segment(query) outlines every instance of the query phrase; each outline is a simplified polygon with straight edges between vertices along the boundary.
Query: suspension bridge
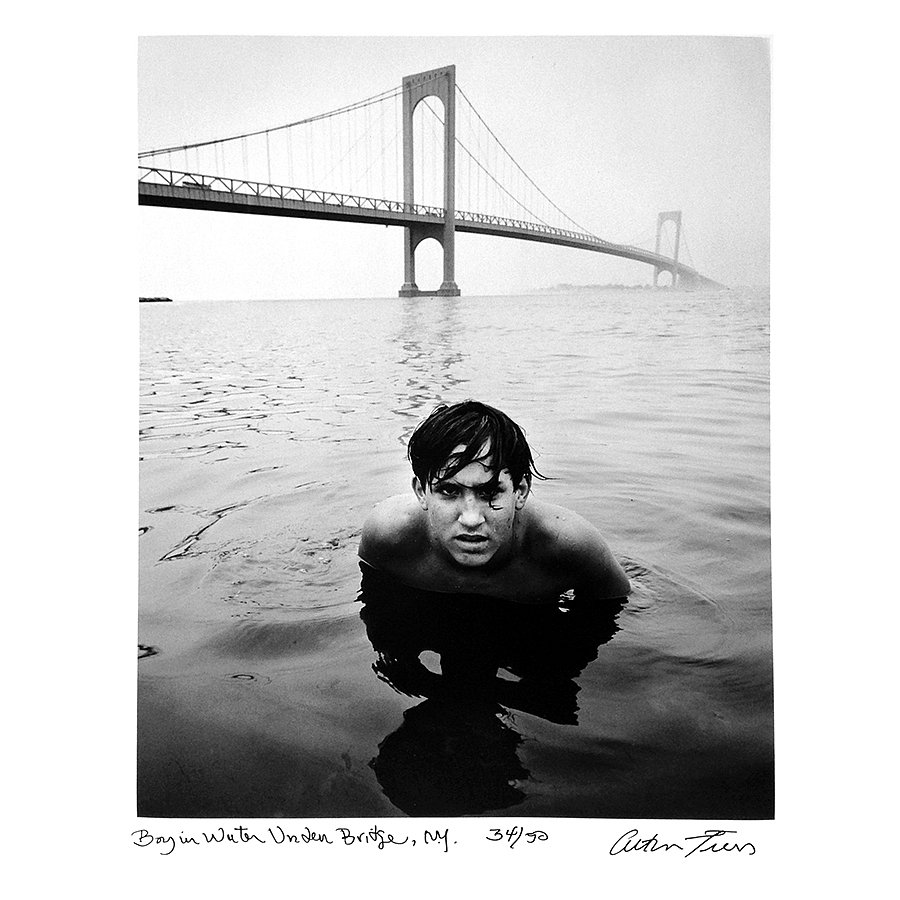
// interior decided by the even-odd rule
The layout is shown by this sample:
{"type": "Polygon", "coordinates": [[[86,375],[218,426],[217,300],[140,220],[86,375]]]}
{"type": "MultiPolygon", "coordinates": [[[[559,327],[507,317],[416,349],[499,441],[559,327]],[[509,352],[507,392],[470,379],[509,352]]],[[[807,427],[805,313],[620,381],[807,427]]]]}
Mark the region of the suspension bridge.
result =
{"type": "Polygon", "coordinates": [[[653,251],[634,243],[616,243],[600,238],[570,218],[534,183],[485,122],[456,81],[455,65],[404,77],[400,87],[324,113],[279,126],[213,140],[143,151],[138,154],[138,193],[140,205],[379,224],[404,227],[404,281],[399,296],[455,296],[461,293],[455,279],[455,233],[481,234],[547,243],[622,257],[653,266],[655,286],[662,272],[670,273],[670,285],[684,288],[721,287],[678,257],[683,248],[689,259],[680,210],[659,213],[653,251]],[[435,239],[443,250],[443,282],[437,291],[420,290],[416,282],[416,249],[426,239],[435,239]],[[674,224],[674,246],[669,257],[660,252],[662,240],[670,236],[667,223],[674,224]]]}

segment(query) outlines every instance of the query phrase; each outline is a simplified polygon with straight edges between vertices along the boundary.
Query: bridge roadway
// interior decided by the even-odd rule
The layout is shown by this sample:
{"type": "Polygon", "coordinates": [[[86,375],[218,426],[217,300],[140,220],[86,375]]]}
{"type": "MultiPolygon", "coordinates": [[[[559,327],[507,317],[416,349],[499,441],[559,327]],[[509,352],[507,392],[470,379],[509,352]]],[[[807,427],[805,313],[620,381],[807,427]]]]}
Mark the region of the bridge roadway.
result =
{"type": "MultiPolygon", "coordinates": [[[[237,213],[320,219],[394,226],[419,225],[442,225],[444,212],[441,208],[318,190],[296,188],[230,178],[139,167],[139,205],[207,210],[237,213]]],[[[620,256],[676,273],[681,287],[723,287],[684,264],[636,247],[608,242],[592,235],[477,213],[455,211],[455,231],[535,241],[620,256]]]]}

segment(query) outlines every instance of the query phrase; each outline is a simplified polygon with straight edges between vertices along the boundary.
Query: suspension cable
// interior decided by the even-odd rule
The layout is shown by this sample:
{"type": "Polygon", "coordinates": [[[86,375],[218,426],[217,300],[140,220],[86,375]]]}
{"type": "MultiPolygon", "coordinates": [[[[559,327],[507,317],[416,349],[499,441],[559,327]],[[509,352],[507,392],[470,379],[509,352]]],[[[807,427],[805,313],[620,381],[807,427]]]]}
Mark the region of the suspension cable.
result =
{"type": "Polygon", "coordinates": [[[529,182],[548,203],[568,221],[574,225],[584,233],[591,234],[591,232],[578,223],[557,206],[529,176],[512,156],[503,144],[490,128],[478,112],[457,82],[456,88],[466,102],[472,109],[476,116],[488,132],[494,139],[504,152],[529,182]]]}
{"type": "MultiPolygon", "coordinates": [[[[486,168],[482,164],[469,150],[457,136],[456,142],[460,147],[475,163],[498,188],[512,200],[512,202],[535,218],[539,222],[549,227],[552,227],[537,214],[526,206],[519,200],[486,168]]],[[[427,102],[427,97],[424,103],[424,105],[443,126],[444,121],[437,112],[427,102]]]]}
{"type": "Polygon", "coordinates": [[[207,141],[179,145],[138,152],[138,159],[178,150],[185,150],[238,140],[265,134],[315,122],[345,113],[353,111],[400,94],[403,90],[402,86],[378,94],[360,101],[323,113],[274,127],[207,141]]]}
{"type": "Polygon", "coordinates": [[[696,267],[689,249],[686,236],[686,232],[682,223],[681,235],[681,239],[684,246],[685,252],[691,267],[696,269],[696,267]]]}

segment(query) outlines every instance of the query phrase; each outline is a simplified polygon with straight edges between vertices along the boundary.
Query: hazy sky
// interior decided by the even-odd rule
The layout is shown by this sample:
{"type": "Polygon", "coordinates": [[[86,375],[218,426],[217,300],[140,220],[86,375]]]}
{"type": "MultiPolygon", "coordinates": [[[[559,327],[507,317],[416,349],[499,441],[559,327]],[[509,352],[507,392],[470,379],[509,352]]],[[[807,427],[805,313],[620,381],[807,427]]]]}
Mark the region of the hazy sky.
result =
{"type": "MultiPolygon", "coordinates": [[[[603,238],[626,243],[653,233],[658,211],[681,208],[690,261],[704,274],[730,285],[768,283],[769,256],[769,48],[766,39],[743,37],[461,37],[457,38],[151,37],[139,41],[139,150],[217,138],[294,121],[397,87],[404,75],[455,63],[458,83],[497,136],[545,193],[575,220],[603,238]]],[[[403,280],[401,228],[183,210],[140,209],[140,294],[163,294],[181,300],[395,295],[403,280]]],[[[463,233],[457,237],[456,279],[464,294],[509,293],[561,283],[648,282],[651,268],[607,255],[463,233]]],[[[419,260],[419,287],[440,279],[437,253],[419,260]]]]}

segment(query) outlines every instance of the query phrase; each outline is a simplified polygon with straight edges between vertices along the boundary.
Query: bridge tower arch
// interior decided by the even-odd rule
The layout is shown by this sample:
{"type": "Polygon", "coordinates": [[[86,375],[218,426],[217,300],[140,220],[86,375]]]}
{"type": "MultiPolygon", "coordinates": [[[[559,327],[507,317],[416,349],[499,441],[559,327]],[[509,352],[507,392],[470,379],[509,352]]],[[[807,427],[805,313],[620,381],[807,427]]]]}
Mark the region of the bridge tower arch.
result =
{"type": "Polygon", "coordinates": [[[456,88],[455,65],[445,67],[403,77],[402,84],[403,176],[403,204],[409,212],[415,203],[414,190],[413,114],[418,103],[430,96],[438,97],[444,108],[444,220],[442,225],[422,224],[404,226],[404,283],[399,292],[400,297],[433,296],[460,296],[460,290],[455,281],[455,134],[456,88]],[[443,250],[443,281],[438,291],[420,291],[416,283],[415,266],[415,252],[421,241],[429,237],[436,238],[443,250]]]}
{"type": "MultiPolygon", "coordinates": [[[[672,288],[678,284],[678,272],[677,268],[682,225],[682,211],[673,211],[659,212],[656,233],[655,253],[659,256],[661,243],[662,229],[665,223],[671,221],[676,225],[675,242],[673,258],[674,266],[669,269],[672,275],[672,288]]],[[[658,279],[660,272],[667,268],[656,266],[654,270],[654,287],[658,287],[658,279]]]]}

